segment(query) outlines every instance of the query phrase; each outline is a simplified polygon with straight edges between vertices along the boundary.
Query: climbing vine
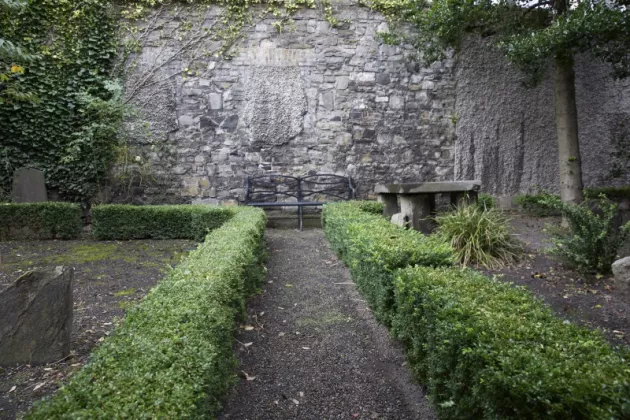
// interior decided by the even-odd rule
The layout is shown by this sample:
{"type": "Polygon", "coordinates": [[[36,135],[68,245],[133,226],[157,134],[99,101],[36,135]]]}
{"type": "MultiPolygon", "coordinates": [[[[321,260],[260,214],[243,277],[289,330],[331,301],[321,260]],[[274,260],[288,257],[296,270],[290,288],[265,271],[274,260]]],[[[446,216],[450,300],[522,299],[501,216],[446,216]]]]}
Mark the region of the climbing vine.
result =
{"type": "MultiPolygon", "coordinates": [[[[177,77],[184,78],[198,76],[202,70],[198,65],[211,56],[213,60],[231,59],[247,30],[263,19],[274,17],[277,31],[284,31],[299,8],[319,8],[330,24],[337,24],[330,0],[83,0],[79,2],[68,0],[26,0],[18,7],[0,8],[0,39],[5,47],[19,45],[23,56],[21,61],[7,55],[0,55],[0,92],[20,92],[0,104],[0,197],[9,190],[13,171],[25,165],[45,171],[48,187],[59,191],[61,198],[88,203],[110,177],[112,167],[122,160],[124,169],[135,166],[146,172],[146,151],[131,150],[126,138],[140,134],[124,125],[125,117],[149,101],[148,88],[159,89],[177,77]],[[158,44],[150,62],[139,62],[140,53],[156,31],[175,41],[158,44]],[[161,69],[176,62],[189,63],[165,78],[155,77],[161,69]],[[193,17],[183,11],[195,10],[193,17]]],[[[165,145],[149,144],[152,153],[156,147],[165,149],[165,145]]],[[[1,0],[13,6],[15,1],[1,0]]]]}

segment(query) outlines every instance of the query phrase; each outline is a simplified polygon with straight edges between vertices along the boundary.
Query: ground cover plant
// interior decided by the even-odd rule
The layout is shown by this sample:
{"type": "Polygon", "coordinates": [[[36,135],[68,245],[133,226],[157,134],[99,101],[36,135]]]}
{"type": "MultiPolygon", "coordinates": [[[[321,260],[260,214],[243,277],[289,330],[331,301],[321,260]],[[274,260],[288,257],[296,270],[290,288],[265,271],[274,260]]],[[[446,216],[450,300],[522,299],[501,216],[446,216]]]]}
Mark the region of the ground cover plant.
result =
{"type": "Polygon", "coordinates": [[[233,383],[235,358],[232,353],[232,337],[237,317],[243,312],[246,296],[253,291],[261,280],[263,271],[260,265],[263,254],[262,240],[265,227],[265,217],[262,210],[251,208],[233,209],[234,216],[222,226],[208,234],[205,241],[152,290],[141,303],[130,310],[122,323],[93,354],[87,366],[80,371],[52,398],[38,403],[26,417],[31,419],[104,417],[163,418],[208,417],[219,408],[221,399],[233,383]]]}
{"type": "MultiPolygon", "coordinates": [[[[353,268],[367,260],[376,266],[384,261],[352,252],[356,232],[379,232],[369,224],[379,222],[355,206],[346,203],[346,208],[327,206],[324,218],[326,236],[348,266],[362,293],[380,320],[390,327],[394,335],[402,341],[409,353],[410,366],[423,383],[427,384],[441,418],[626,418],[630,414],[630,355],[626,349],[613,349],[599,333],[565,322],[553,315],[550,309],[524,289],[496,279],[492,279],[468,269],[428,266],[420,262],[400,265],[392,274],[394,299],[390,301],[390,290],[378,286],[378,281],[353,268]],[[334,219],[344,212],[350,216],[345,224],[334,219]],[[387,296],[388,305],[379,305],[378,292],[387,296]],[[366,224],[362,230],[355,227],[360,224],[366,224]]],[[[378,273],[379,269],[375,266],[371,271],[378,273]]]]}
{"type": "Polygon", "coordinates": [[[502,211],[493,208],[483,207],[477,204],[458,206],[450,211],[437,215],[435,219],[438,224],[437,235],[450,243],[460,263],[464,265],[477,264],[487,268],[496,268],[515,261],[522,252],[522,247],[510,232],[508,224],[509,220],[502,211]]]}
{"type": "Polygon", "coordinates": [[[81,232],[83,226],[82,211],[79,205],[68,203],[52,202],[44,203],[0,203],[0,240],[6,240],[17,237],[23,237],[27,236],[44,239],[68,239],[77,238],[81,232]]]}
{"type": "Polygon", "coordinates": [[[360,290],[374,309],[375,316],[383,323],[388,324],[393,311],[394,297],[393,283],[395,270],[410,265],[449,266],[454,263],[452,249],[447,242],[436,236],[427,237],[413,230],[407,230],[392,224],[376,212],[383,209],[378,203],[362,202],[345,202],[325,205],[322,214],[324,230],[333,248],[349,268],[360,290]]]}
{"type": "Polygon", "coordinates": [[[232,216],[233,210],[226,207],[221,207],[202,205],[162,205],[152,206],[116,205],[112,204],[92,207],[92,232],[100,240],[158,239],[185,239],[202,240],[209,231],[216,229],[232,216]]]}

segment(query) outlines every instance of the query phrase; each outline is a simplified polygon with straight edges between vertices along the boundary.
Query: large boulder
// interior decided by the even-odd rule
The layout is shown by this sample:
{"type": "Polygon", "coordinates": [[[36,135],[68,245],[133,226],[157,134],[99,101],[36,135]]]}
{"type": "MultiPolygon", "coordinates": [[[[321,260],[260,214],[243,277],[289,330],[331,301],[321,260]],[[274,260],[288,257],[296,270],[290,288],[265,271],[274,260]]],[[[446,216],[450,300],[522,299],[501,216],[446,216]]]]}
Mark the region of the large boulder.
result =
{"type": "Polygon", "coordinates": [[[57,361],[69,356],[73,311],[73,268],[59,266],[54,268],[42,269],[26,273],[5,289],[0,292],[0,365],[33,364],[40,364],[57,361]]]}
{"type": "Polygon", "coordinates": [[[615,281],[615,288],[620,297],[630,303],[630,257],[626,257],[616,261],[612,265],[612,270],[614,275],[615,281]]]}

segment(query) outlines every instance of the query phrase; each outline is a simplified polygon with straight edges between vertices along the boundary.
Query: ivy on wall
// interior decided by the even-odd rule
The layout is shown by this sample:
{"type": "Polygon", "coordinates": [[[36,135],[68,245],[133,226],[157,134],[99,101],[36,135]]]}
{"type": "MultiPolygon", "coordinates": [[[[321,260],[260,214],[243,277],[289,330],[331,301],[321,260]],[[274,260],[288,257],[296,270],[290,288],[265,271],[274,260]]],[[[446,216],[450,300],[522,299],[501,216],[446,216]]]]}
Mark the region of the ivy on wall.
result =
{"type": "Polygon", "coordinates": [[[9,188],[13,171],[24,165],[44,170],[49,187],[58,188],[61,197],[75,201],[85,200],[93,194],[100,180],[105,177],[113,159],[113,145],[116,141],[115,125],[121,114],[107,105],[116,98],[116,88],[110,79],[111,64],[116,53],[116,26],[106,2],[102,0],[83,0],[79,2],[64,0],[31,0],[26,6],[15,12],[6,13],[0,16],[0,37],[20,44],[25,51],[37,55],[32,61],[24,64],[25,71],[17,76],[17,83],[21,90],[30,92],[37,97],[36,101],[9,101],[0,105],[0,184],[5,190],[9,188]]]}
{"type": "MultiPolygon", "coordinates": [[[[0,65],[11,68],[15,64],[19,70],[11,75],[11,87],[30,94],[35,100],[0,100],[0,197],[10,190],[12,174],[18,168],[26,166],[44,170],[48,187],[58,190],[60,197],[65,200],[89,202],[109,178],[112,168],[126,147],[123,121],[133,98],[149,79],[154,69],[144,69],[147,77],[127,83],[125,72],[135,66],[134,58],[143,46],[143,39],[152,23],[151,16],[172,5],[171,0],[84,0],[80,2],[69,0],[25,0],[24,7],[0,9],[0,39],[21,46],[31,60],[23,63],[11,63],[0,55],[0,65]]],[[[299,8],[319,8],[331,25],[337,23],[329,0],[244,0],[180,0],[179,4],[194,3],[200,6],[218,5],[222,11],[212,28],[196,27],[177,16],[177,35],[190,37],[189,48],[178,53],[189,54],[190,67],[182,70],[182,78],[192,76],[196,57],[209,54],[221,58],[229,58],[248,27],[269,16],[276,18],[274,25],[281,32],[299,8]],[[217,41],[215,50],[206,51],[198,47],[208,38],[217,41]]],[[[0,80],[0,90],[7,89],[7,83],[0,80]]]]}

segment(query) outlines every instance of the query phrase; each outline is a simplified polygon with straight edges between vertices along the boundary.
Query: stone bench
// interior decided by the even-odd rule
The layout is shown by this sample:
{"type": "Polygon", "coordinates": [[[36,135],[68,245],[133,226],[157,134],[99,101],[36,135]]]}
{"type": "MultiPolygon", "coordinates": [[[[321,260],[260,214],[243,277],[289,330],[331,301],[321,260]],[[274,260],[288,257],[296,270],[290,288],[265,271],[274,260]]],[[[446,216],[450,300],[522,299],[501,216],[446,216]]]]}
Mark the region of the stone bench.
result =
{"type": "Polygon", "coordinates": [[[481,186],[481,181],[447,181],[443,182],[409,183],[401,184],[377,184],[374,191],[377,195],[380,202],[384,203],[384,215],[389,218],[400,212],[413,228],[428,234],[432,229],[430,218],[435,212],[435,194],[449,194],[451,204],[456,205],[476,201],[478,192],[481,186]]]}

